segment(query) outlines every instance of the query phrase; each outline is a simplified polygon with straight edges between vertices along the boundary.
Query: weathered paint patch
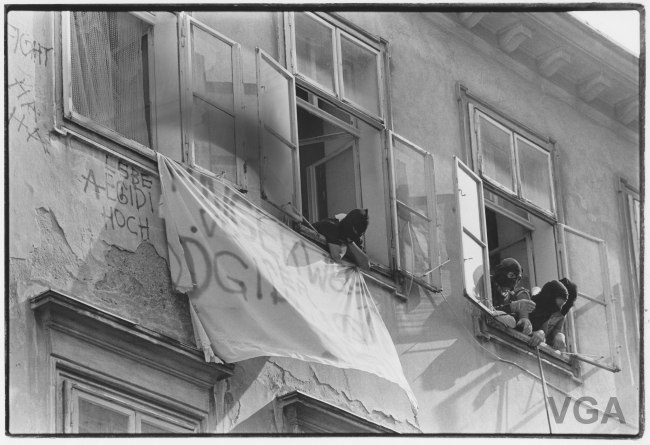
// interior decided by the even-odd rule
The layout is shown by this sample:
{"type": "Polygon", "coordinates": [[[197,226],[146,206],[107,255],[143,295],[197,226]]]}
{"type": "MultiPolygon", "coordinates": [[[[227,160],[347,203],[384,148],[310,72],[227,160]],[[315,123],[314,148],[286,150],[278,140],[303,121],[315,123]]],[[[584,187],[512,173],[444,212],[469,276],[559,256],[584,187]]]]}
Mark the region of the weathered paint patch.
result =
{"type": "Polygon", "coordinates": [[[188,344],[193,344],[194,340],[189,311],[189,302],[186,296],[178,293],[173,289],[166,260],[160,257],[150,243],[142,242],[134,253],[111,246],[106,252],[102,278],[94,284],[94,299],[106,307],[109,311],[154,330],[178,339],[188,344]]]}
{"type": "Polygon", "coordinates": [[[401,432],[414,433],[420,432],[406,396],[404,395],[404,404],[396,403],[399,398],[400,388],[395,390],[391,403],[383,403],[368,397],[367,387],[356,386],[361,378],[368,379],[384,389],[387,385],[378,378],[366,373],[351,371],[292,359],[272,357],[252,359],[237,363],[234,375],[226,382],[220,383],[227,386],[223,396],[224,416],[220,421],[225,432],[234,430],[239,433],[252,432],[247,430],[247,420],[258,415],[260,410],[270,409],[270,403],[278,396],[296,390],[300,391],[348,410],[362,417],[401,432]],[[352,384],[348,381],[352,377],[352,384]]]}

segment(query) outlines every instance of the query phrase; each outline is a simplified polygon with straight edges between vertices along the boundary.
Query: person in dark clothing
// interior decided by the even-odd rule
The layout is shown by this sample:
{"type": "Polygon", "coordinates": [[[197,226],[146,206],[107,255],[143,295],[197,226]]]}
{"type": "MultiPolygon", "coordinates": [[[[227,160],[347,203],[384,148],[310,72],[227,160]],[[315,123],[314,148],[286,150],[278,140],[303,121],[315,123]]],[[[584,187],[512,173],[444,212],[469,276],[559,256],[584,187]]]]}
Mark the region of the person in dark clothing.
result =
{"type": "Polygon", "coordinates": [[[368,270],[370,267],[369,260],[363,249],[363,242],[362,237],[367,229],[369,217],[367,209],[355,209],[344,215],[339,215],[321,220],[312,225],[319,233],[325,237],[328,244],[330,255],[337,262],[341,261],[347,254],[347,258],[352,260],[362,268],[368,270]]]}
{"type": "Polygon", "coordinates": [[[523,270],[518,261],[512,258],[506,258],[497,265],[491,279],[492,300],[495,318],[510,328],[516,328],[522,331],[526,335],[530,335],[532,331],[532,325],[527,315],[535,308],[535,303],[531,300],[529,291],[523,288],[515,288],[521,279],[523,270]]]}
{"type": "Polygon", "coordinates": [[[577,286],[565,277],[560,280],[553,280],[548,282],[542,287],[541,291],[531,298],[536,304],[535,310],[530,313],[530,320],[532,324],[533,331],[529,345],[535,347],[544,342],[557,350],[566,351],[566,343],[565,336],[561,331],[564,324],[565,316],[574,304],[577,297],[577,286]]]}

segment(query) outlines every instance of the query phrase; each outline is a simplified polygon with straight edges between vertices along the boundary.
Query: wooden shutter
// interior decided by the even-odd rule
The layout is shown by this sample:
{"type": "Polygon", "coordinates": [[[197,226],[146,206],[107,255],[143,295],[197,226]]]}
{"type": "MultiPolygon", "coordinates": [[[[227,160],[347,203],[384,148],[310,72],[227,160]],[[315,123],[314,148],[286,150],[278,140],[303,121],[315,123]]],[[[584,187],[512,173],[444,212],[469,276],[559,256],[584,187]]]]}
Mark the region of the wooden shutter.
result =
{"type": "Polygon", "coordinates": [[[262,198],[279,208],[290,213],[291,207],[300,214],[301,208],[298,147],[295,88],[294,76],[281,66],[261,49],[257,48],[258,113],[260,125],[260,172],[262,198]]]}
{"type": "Polygon", "coordinates": [[[483,186],[481,179],[456,157],[454,157],[455,162],[454,177],[454,182],[456,197],[456,209],[458,213],[460,233],[464,294],[486,312],[490,312],[491,306],[488,249],[484,210],[483,186]]]}

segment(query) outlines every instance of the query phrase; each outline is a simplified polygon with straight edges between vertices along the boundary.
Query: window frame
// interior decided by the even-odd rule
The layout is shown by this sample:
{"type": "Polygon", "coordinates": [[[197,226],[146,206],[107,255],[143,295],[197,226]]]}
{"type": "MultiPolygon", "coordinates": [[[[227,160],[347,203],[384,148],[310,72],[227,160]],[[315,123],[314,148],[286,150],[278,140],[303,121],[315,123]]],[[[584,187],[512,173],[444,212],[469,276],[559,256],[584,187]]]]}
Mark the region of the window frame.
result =
{"type": "MultiPolygon", "coordinates": [[[[390,112],[389,97],[385,92],[389,89],[388,80],[388,42],[370,35],[363,30],[331,13],[313,12],[308,14],[320,23],[324,23],[330,28],[339,28],[359,41],[376,49],[379,55],[378,62],[382,76],[378,79],[380,98],[379,106],[382,112],[382,119],[372,115],[346,101],[314,82],[296,72],[295,24],[293,12],[284,12],[283,17],[284,39],[286,64],[290,72],[294,74],[295,84],[310,95],[348,114],[359,121],[359,127],[343,122],[343,129],[360,138],[363,132],[372,129],[376,130],[382,149],[380,156],[383,160],[381,166],[381,189],[384,193],[385,203],[381,216],[384,222],[387,239],[386,248],[379,263],[371,262],[371,269],[377,272],[385,278],[396,281],[392,233],[391,212],[389,203],[390,189],[388,166],[386,160],[388,147],[387,146],[386,131],[390,126],[390,112]]],[[[329,122],[335,119],[335,115],[330,113],[316,104],[297,97],[297,104],[329,122]]],[[[363,189],[356,191],[363,196],[366,186],[363,175],[363,139],[358,139],[360,164],[359,173],[363,189]]],[[[369,206],[367,202],[361,202],[360,206],[369,206]]],[[[333,48],[333,53],[338,52],[337,48],[333,48]]]]}
{"type": "Polygon", "coordinates": [[[156,115],[157,109],[155,87],[155,64],[153,47],[155,43],[155,37],[156,17],[154,12],[134,11],[123,11],[152,26],[148,33],[148,74],[150,117],[149,115],[151,141],[150,142],[151,147],[142,144],[96,122],[92,119],[74,110],[72,95],[72,55],[71,51],[72,37],[71,25],[72,11],[61,11],[60,15],[61,45],[61,74],[62,82],[61,89],[63,121],[75,124],[92,134],[96,134],[135,151],[147,157],[151,157],[157,146],[156,115]]]}
{"type": "MultiPolygon", "coordinates": [[[[556,257],[558,276],[569,276],[566,245],[564,231],[568,230],[600,244],[601,268],[608,272],[605,241],[563,224],[564,216],[562,209],[561,196],[557,194],[559,188],[559,177],[555,174],[557,154],[555,143],[552,139],[542,137],[520,123],[498,112],[484,101],[469,93],[465,86],[457,84],[459,111],[464,127],[463,135],[466,159],[471,160],[471,166],[465,166],[468,172],[473,173],[480,182],[482,175],[480,164],[475,117],[472,109],[477,108],[490,111],[489,116],[495,118],[502,124],[511,129],[514,134],[520,134],[525,141],[549,152],[551,173],[550,180],[554,213],[550,213],[521,197],[507,193],[499,186],[487,181],[481,187],[480,211],[482,212],[489,201],[484,199],[482,190],[486,190],[535,216],[551,226],[555,239],[554,252],[556,257]]],[[[609,324],[608,339],[613,356],[611,365],[592,361],[588,357],[573,355],[569,358],[557,356],[551,347],[545,346],[539,349],[544,353],[542,358],[549,363],[579,379],[581,378],[581,369],[580,362],[585,362],[611,372],[619,372],[617,355],[618,351],[613,343],[613,337],[616,333],[613,315],[611,311],[611,288],[609,288],[609,276],[605,276],[604,281],[606,299],[606,316],[609,324]]],[[[488,310],[474,300],[482,310],[475,320],[475,333],[488,339],[493,338],[508,347],[530,355],[526,343],[526,335],[501,325],[492,318],[488,310]]],[[[565,320],[564,331],[567,335],[567,352],[576,353],[578,336],[575,329],[575,321],[571,310],[565,320]]],[[[489,259],[484,265],[483,277],[489,277],[489,259]]],[[[487,284],[488,292],[488,301],[491,301],[491,290],[487,284]]],[[[463,274],[463,287],[466,279],[463,274]]],[[[483,215],[483,225],[486,217],[483,215]]]]}
{"type": "Polygon", "coordinates": [[[550,139],[539,136],[521,124],[501,114],[475,97],[471,96],[461,89],[461,104],[466,105],[469,136],[468,159],[472,159],[474,169],[491,188],[504,193],[526,207],[527,210],[553,222],[557,222],[559,210],[558,199],[556,195],[557,185],[555,160],[556,156],[555,143],[550,139]],[[480,126],[478,122],[479,118],[484,118],[488,122],[509,133],[510,137],[510,147],[513,190],[502,184],[484,173],[482,141],[480,137],[480,126]],[[529,145],[547,155],[548,159],[550,210],[539,206],[524,196],[520,169],[518,140],[522,140],[529,145]]]}
{"type": "MultiPolygon", "coordinates": [[[[497,204],[493,203],[488,199],[484,199],[485,207],[489,208],[492,211],[510,220],[514,223],[528,230],[524,237],[519,239],[504,246],[499,246],[494,249],[488,251],[488,257],[491,257],[494,252],[504,250],[519,242],[524,241],[526,245],[526,254],[528,265],[534,264],[534,252],[532,236],[532,232],[535,230],[534,225],[497,204]]],[[[523,273],[529,273],[530,282],[538,283],[536,278],[537,272],[534,267],[529,267],[523,273]]]]}
{"type": "MultiPolygon", "coordinates": [[[[306,178],[302,178],[301,185],[303,181],[308,181],[307,187],[309,192],[309,207],[308,211],[309,215],[309,220],[313,221],[324,218],[318,218],[318,196],[317,198],[318,188],[316,174],[316,168],[326,164],[330,161],[350,150],[353,158],[353,170],[354,176],[353,180],[355,187],[354,192],[355,208],[359,208],[362,204],[361,191],[361,179],[359,171],[359,159],[357,138],[350,134],[351,140],[346,140],[332,153],[309,165],[306,169],[307,174],[306,178]]],[[[299,141],[299,147],[302,145],[299,141]]]]}
{"type": "Polygon", "coordinates": [[[439,253],[439,246],[437,234],[437,205],[435,191],[435,184],[434,159],[432,153],[424,149],[400,135],[392,131],[387,131],[389,175],[391,219],[394,255],[394,269],[418,282],[427,284],[437,290],[441,288],[440,268],[436,261],[440,262],[439,253]],[[430,214],[425,215],[399,200],[397,196],[397,183],[395,170],[396,140],[419,155],[423,157],[425,174],[425,189],[427,205],[430,214]],[[417,275],[405,269],[401,263],[398,209],[401,205],[408,213],[413,213],[418,217],[428,221],[428,244],[429,250],[428,255],[431,269],[423,275],[417,275]]]}
{"type": "MultiPolygon", "coordinates": [[[[486,223],[484,210],[486,206],[483,193],[485,187],[480,176],[461,161],[458,157],[454,156],[454,187],[456,187],[456,204],[459,214],[459,231],[461,255],[461,274],[464,297],[468,299],[477,310],[473,313],[474,332],[476,336],[495,341],[508,348],[532,357],[537,357],[527,344],[529,337],[522,333],[503,325],[495,318],[493,313],[490,281],[489,250],[487,242],[486,223]],[[477,239],[476,234],[467,234],[482,248],[483,266],[481,284],[485,297],[481,299],[489,304],[486,305],[467,292],[467,279],[465,267],[465,254],[462,236],[467,230],[463,227],[460,199],[463,193],[459,186],[458,171],[464,172],[476,185],[477,196],[476,203],[479,212],[481,239],[477,239]]],[[[558,356],[549,345],[541,345],[539,349],[543,360],[554,367],[575,377],[579,376],[579,367],[575,359],[558,356]]],[[[573,333],[567,342],[567,351],[573,352],[574,343],[572,341],[573,333]]],[[[565,332],[570,332],[571,326],[565,326],[565,332]]],[[[566,324],[571,324],[569,319],[566,324]]]]}
{"type": "Polygon", "coordinates": [[[299,164],[299,141],[298,134],[296,84],[294,75],[258,46],[255,51],[257,93],[258,131],[260,170],[260,192],[263,200],[290,216],[294,216],[293,211],[302,214],[301,182],[299,164]],[[281,203],[273,202],[267,195],[264,187],[266,175],[264,158],[265,150],[265,144],[263,138],[264,131],[268,131],[291,150],[292,167],[293,179],[291,200],[287,203],[281,203]],[[261,80],[261,66],[264,61],[288,81],[289,104],[288,116],[290,123],[290,134],[291,140],[289,140],[272,128],[266,125],[261,112],[261,99],[263,86],[261,80]]]}
{"type": "MultiPolygon", "coordinates": [[[[620,372],[620,351],[616,344],[615,336],[617,331],[616,324],[616,317],[613,310],[614,300],[612,295],[607,256],[607,247],[605,241],[575,228],[562,224],[558,224],[557,228],[558,236],[558,247],[561,252],[560,261],[563,275],[571,279],[570,266],[573,258],[569,258],[568,245],[566,239],[567,232],[597,244],[598,249],[603,289],[603,300],[600,301],[582,292],[579,285],[578,290],[578,298],[604,307],[605,317],[609,329],[607,330],[609,346],[611,354],[611,364],[604,364],[581,358],[580,360],[612,372],[620,372]]],[[[567,347],[571,342],[570,351],[578,351],[578,336],[576,332],[575,308],[567,313],[568,324],[564,329],[570,334],[567,339],[567,347]]]]}
{"type": "Polygon", "coordinates": [[[284,13],[285,33],[285,53],[287,57],[287,64],[299,85],[308,87],[324,97],[332,100],[339,101],[369,122],[375,121],[380,124],[385,124],[387,120],[386,90],[385,57],[386,49],[379,39],[373,38],[366,33],[355,29],[341,19],[330,14],[319,12],[300,11],[319,23],[331,29],[334,37],[333,44],[333,63],[334,91],[320,84],[315,80],[300,72],[298,66],[295,41],[296,35],[295,16],[293,12],[284,13]],[[351,100],[345,97],[343,79],[343,66],[341,48],[341,35],[363,48],[375,54],[377,74],[378,102],[378,113],[368,110],[351,100]]]}
{"type": "Polygon", "coordinates": [[[195,92],[193,86],[193,65],[192,26],[197,28],[231,47],[231,60],[233,87],[233,112],[231,113],[212,103],[208,103],[233,118],[234,153],[236,165],[236,177],[233,182],[227,178],[222,179],[235,186],[239,191],[247,191],[247,184],[245,162],[245,150],[242,124],[240,115],[244,98],[241,45],[237,42],[220,33],[187,13],[183,12],[179,16],[180,37],[179,42],[179,62],[181,99],[182,157],[183,161],[210,177],[220,177],[219,173],[210,170],[196,163],[196,157],[194,143],[193,118],[196,111],[194,105],[195,92]]]}
{"type": "Polygon", "coordinates": [[[123,414],[129,417],[129,431],[125,433],[95,433],[100,434],[157,434],[155,433],[141,433],[141,423],[144,418],[152,424],[156,423],[171,430],[162,434],[196,434],[205,431],[205,420],[191,416],[187,413],[180,412],[162,401],[154,400],[151,396],[134,389],[130,389],[123,385],[109,382],[93,371],[76,369],[71,365],[59,360],[56,366],[56,385],[57,391],[56,404],[57,422],[63,434],[79,434],[79,400],[84,399],[101,406],[123,414]]]}
{"type": "Polygon", "coordinates": [[[634,206],[635,201],[639,201],[640,213],[642,219],[643,207],[638,189],[629,184],[625,179],[619,177],[619,192],[621,217],[624,224],[625,242],[631,279],[630,284],[634,296],[635,313],[638,313],[638,307],[637,298],[640,298],[641,255],[640,248],[641,230],[637,230],[635,222],[636,218],[636,212],[634,206]]]}

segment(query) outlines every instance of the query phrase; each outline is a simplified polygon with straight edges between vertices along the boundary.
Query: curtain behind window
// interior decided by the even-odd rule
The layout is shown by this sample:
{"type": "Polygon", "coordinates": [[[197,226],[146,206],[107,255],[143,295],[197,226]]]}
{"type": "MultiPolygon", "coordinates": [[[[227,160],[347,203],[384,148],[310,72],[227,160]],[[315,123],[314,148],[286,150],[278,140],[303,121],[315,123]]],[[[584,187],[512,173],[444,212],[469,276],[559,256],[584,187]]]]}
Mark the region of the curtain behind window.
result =
{"type": "Polygon", "coordinates": [[[146,51],[143,56],[143,38],[150,26],[128,13],[110,12],[72,12],[71,17],[72,98],[75,111],[99,124],[141,144],[150,146],[148,122],[148,93],[145,89],[145,76],[148,76],[146,51]]]}

